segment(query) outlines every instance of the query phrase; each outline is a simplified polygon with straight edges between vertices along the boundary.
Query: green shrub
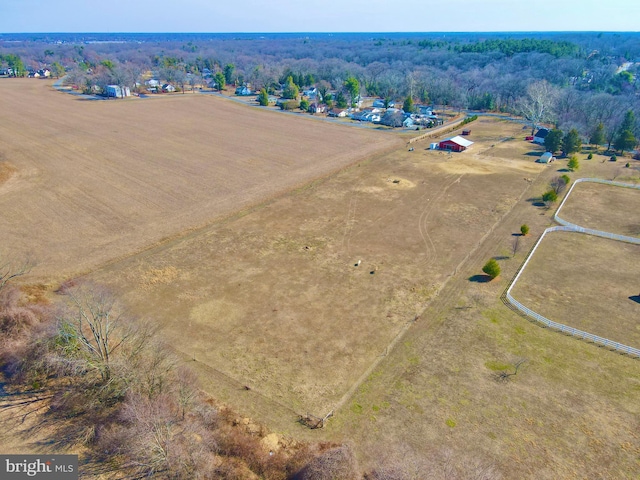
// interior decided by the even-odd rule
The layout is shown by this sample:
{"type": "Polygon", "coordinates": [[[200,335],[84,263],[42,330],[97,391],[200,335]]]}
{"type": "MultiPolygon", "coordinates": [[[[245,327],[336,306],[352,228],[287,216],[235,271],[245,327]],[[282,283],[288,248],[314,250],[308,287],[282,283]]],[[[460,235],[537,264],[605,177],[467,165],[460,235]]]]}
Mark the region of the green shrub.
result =
{"type": "Polygon", "coordinates": [[[495,259],[492,258],[483,266],[482,271],[493,279],[499,276],[501,271],[500,267],[498,263],[495,259]]]}
{"type": "Polygon", "coordinates": [[[591,153],[589,153],[587,159],[589,160],[593,159],[593,154],[591,153]]]}
{"type": "Polygon", "coordinates": [[[474,121],[477,120],[478,116],[476,115],[472,115],[474,116],[468,117],[466,118],[462,121],[461,126],[465,125],[474,121]]]}
{"type": "Polygon", "coordinates": [[[289,100],[280,104],[280,108],[283,110],[293,110],[299,107],[299,102],[296,100],[289,100]]]}
{"type": "Polygon", "coordinates": [[[567,175],[565,174],[560,177],[561,178],[565,181],[566,186],[567,185],[569,185],[570,181],[570,177],[567,175]]]}
{"type": "Polygon", "coordinates": [[[567,165],[570,170],[573,171],[577,170],[579,167],[579,162],[577,157],[576,156],[572,156],[568,162],[568,164],[567,165]]]}
{"type": "Polygon", "coordinates": [[[553,190],[549,190],[543,194],[542,199],[545,202],[556,202],[558,197],[555,191],[553,190]]]}
{"type": "Polygon", "coordinates": [[[615,154],[610,157],[610,161],[615,162],[617,161],[617,157],[615,154]]]}
{"type": "Polygon", "coordinates": [[[524,224],[522,226],[521,224],[520,230],[522,234],[523,235],[527,235],[529,233],[529,229],[528,225],[524,224]]]}

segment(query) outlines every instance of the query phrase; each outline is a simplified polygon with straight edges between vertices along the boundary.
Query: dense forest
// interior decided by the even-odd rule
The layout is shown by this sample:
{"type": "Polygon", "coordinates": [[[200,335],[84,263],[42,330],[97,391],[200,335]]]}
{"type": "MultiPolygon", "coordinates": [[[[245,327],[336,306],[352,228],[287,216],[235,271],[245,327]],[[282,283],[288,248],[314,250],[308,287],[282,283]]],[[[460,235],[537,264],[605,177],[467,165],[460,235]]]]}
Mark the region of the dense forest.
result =
{"type": "MultiPolygon", "coordinates": [[[[603,131],[604,139],[601,143],[611,146],[629,110],[638,116],[640,104],[639,99],[640,35],[632,33],[407,34],[10,34],[0,35],[0,60],[4,69],[10,68],[16,76],[48,66],[56,78],[65,75],[68,82],[88,88],[112,84],[137,86],[149,72],[161,81],[177,84],[182,89],[224,81],[228,85],[250,85],[255,92],[264,89],[270,93],[281,93],[289,77],[298,89],[316,86],[321,92],[346,93],[354,88],[345,81],[356,78],[358,93],[401,102],[410,97],[414,102],[464,109],[503,112],[521,115],[531,121],[532,128],[540,124],[551,124],[564,131],[576,129],[586,142],[603,131]]],[[[633,125],[633,136],[640,137],[637,125],[633,125]]]]}

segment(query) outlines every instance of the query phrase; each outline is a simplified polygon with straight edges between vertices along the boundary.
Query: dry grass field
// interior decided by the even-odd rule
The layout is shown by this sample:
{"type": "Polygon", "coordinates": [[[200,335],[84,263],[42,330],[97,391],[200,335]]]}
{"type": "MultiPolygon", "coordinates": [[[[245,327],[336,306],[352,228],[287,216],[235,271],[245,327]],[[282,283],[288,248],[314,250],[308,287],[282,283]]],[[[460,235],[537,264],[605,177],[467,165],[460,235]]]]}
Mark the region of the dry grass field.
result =
{"type": "MultiPolygon", "coordinates": [[[[422,474],[456,467],[460,478],[498,478],[547,479],[570,478],[636,478],[640,469],[640,362],[543,328],[512,312],[499,299],[537,236],[552,223],[552,211],[534,205],[563,163],[543,166],[533,162],[540,152],[524,140],[521,125],[485,117],[471,124],[473,148],[459,155],[427,150],[430,139],[415,143],[410,153],[397,136],[261,111],[203,95],[124,101],[84,101],[48,90],[45,82],[0,82],[0,93],[12,106],[0,112],[0,149],[14,172],[0,188],[0,242],[24,242],[42,260],[37,275],[56,282],[75,272],[110,286],[135,314],[155,320],[162,335],[200,373],[205,390],[281,434],[317,440],[352,440],[362,466],[397,462],[422,474]],[[309,430],[295,423],[297,412],[323,415],[333,408],[336,414],[323,430],[309,430]],[[492,282],[482,282],[481,267],[491,256],[498,258],[503,274],[492,282]],[[517,359],[527,359],[522,369],[507,382],[497,382],[494,374],[511,368],[517,359]],[[532,230],[513,254],[513,235],[526,222],[532,230]],[[36,123],[43,104],[54,114],[36,123]],[[6,111],[23,110],[12,125],[6,111]]],[[[580,175],[607,178],[618,175],[611,164],[581,159],[580,175]]],[[[603,262],[638,264],[630,252],[599,248],[603,262]]],[[[579,261],[586,247],[563,249],[579,261]]],[[[579,298],[588,301],[597,286],[595,280],[579,298]]],[[[563,270],[569,282],[580,274],[563,270]]]]}
{"type": "Polygon", "coordinates": [[[0,116],[0,246],[14,246],[17,253],[31,252],[39,261],[34,273],[43,281],[88,270],[104,262],[130,254],[157,242],[259,202],[313,179],[326,175],[375,152],[402,143],[395,136],[341,127],[252,109],[208,95],[191,95],[141,99],[90,101],[53,90],[50,82],[25,79],[1,79],[0,89],[3,105],[0,116]]]}
{"type": "MultiPolygon", "coordinates": [[[[343,396],[372,363],[384,355],[388,345],[425,308],[481,239],[518,201],[530,185],[530,180],[545,170],[526,155],[530,146],[522,141],[510,140],[512,156],[491,155],[500,139],[511,139],[521,128],[516,124],[482,119],[474,125],[474,149],[458,155],[426,150],[429,141],[417,143],[413,153],[403,149],[360,163],[324,181],[316,183],[252,211],[96,272],[91,277],[114,287],[137,314],[156,319],[173,345],[189,357],[295,412],[323,415],[339,404],[343,396]]],[[[229,396],[232,402],[245,392],[240,388],[229,396]]]]}
{"type": "Polygon", "coordinates": [[[636,300],[640,287],[638,283],[638,266],[640,262],[640,246],[572,232],[554,232],[546,236],[527,266],[513,291],[514,297],[533,310],[552,320],[640,349],[640,297],[636,300]]]}
{"type": "Polygon", "coordinates": [[[564,219],[580,226],[622,235],[640,237],[640,190],[587,182],[577,184],[559,215],[564,219]]]}

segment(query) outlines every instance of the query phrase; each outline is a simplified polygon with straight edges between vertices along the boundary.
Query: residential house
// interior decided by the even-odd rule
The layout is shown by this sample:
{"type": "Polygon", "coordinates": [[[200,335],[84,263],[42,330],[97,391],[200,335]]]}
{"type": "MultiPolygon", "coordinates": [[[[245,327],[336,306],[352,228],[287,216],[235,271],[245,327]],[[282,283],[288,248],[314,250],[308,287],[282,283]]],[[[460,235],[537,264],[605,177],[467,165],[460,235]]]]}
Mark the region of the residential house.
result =
{"type": "Polygon", "coordinates": [[[313,88],[306,90],[303,91],[303,96],[305,96],[311,99],[315,99],[316,98],[318,93],[317,88],[313,87],[313,88]]]}
{"type": "Polygon", "coordinates": [[[545,128],[540,128],[536,133],[533,138],[533,142],[539,144],[544,144],[545,139],[549,132],[549,129],[545,128]]]}
{"type": "Polygon", "coordinates": [[[176,91],[176,89],[173,85],[169,84],[163,84],[162,87],[162,91],[166,93],[171,93],[176,91]]]}
{"type": "Polygon", "coordinates": [[[157,92],[160,88],[160,82],[156,79],[150,79],[145,81],[145,85],[150,92],[157,92]]]}
{"type": "Polygon", "coordinates": [[[410,115],[403,120],[402,124],[404,128],[409,128],[413,129],[416,128],[416,124],[414,120],[410,115]]]}
{"type": "Polygon", "coordinates": [[[245,85],[238,87],[235,91],[235,95],[242,96],[249,96],[255,93],[247,86],[245,85]]]}
{"type": "Polygon", "coordinates": [[[309,112],[313,114],[318,113],[325,113],[327,110],[327,105],[325,104],[318,104],[314,103],[309,106],[309,112]]]}
{"type": "Polygon", "coordinates": [[[346,117],[348,113],[346,109],[332,108],[327,114],[331,117],[337,117],[342,118],[346,117]]]}

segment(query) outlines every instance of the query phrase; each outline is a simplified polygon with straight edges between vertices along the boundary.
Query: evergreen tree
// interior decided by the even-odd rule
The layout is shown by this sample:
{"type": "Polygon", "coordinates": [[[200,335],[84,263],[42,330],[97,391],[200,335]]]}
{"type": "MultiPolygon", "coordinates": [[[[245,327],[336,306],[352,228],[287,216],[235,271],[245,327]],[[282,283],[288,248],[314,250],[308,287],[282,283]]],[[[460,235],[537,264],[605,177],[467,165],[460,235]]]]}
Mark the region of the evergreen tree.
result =
{"type": "Polygon", "coordinates": [[[620,133],[627,130],[634,132],[636,127],[636,122],[634,113],[632,110],[628,110],[625,115],[624,119],[618,130],[619,134],[620,133]]]}
{"type": "Polygon", "coordinates": [[[549,132],[545,138],[544,143],[545,148],[550,152],[554,153],[560,149],[562,145],[563,134],[561,130],[557,129],[554,129],[549,132]]]}
{"type": "Polygon", "coordinates": [[[552,189],[542,194],[542,199],[545,203],[549,203],[557,201],[558,197],[557,193],[552,189]]]}
{"type": "Polygon", "coordinates": [[[590,144],[591,144],[597,147],[596,148],[600,145],[604,143],[605,139],[604,129],[604,125],[601,121],[592,134],[589,140],[590,144]]]}
{"type": "Polygon", "coordinates": [[[360,90],[360,86],[358,81],[355,77],[351,76],[345,80],[344,85],[348,92],[350,96],[350,101],[352,107],[356,106],[357,98],[358,100],[360,90]]]}
{"type": "Polygon", "coordinates": [[[614,142],[614,147],[622,153],[626,150],[630,150],[634,149],[638,142],[631,130],[624,130],[619,133],[614,142]]]}
{"type": "Polygon", "coordinates": [[[235,68],[234,64],[230,63],[224,66],[224,74],[225,82],[228,84],[232,84],[234,80],[234,76],[235,68]]]}
{"type": "Polygon", "coordinates": [[[258,96],[258,99],[259,105],[264,106],[268,106],[269,102],[269,97],[268,93],[264,87],[260,92],[258,96]]]}
{"type": "Polygon", "coordinates": [[[342,109],[347,108],[347,101],[345,96],[343,92],[341,91],[337,93],[336,99],[336,103],[337,107],[342,109]]]}
{"type": "Polygon", "coordinates": [[[582,143],[578,131],[574,128],[567,133],[563,139],[562,146],[564,153],[567,155],[581,151],[582,143]]]}
{"type": "Polygon", "coordinates": [[[51,72],[54,77],[59,78],[65,75],[65,69],[60,63],[56,61],[51,64],[51,72]]]}
{"type": "Polygon", "coordinates": [[[493,279],[499,276],[501,270],[499,265],[496,260],[492,258],[483,266],[482,271],[488,275],[493,279]]]}
{"type": "Polygon", "coordinates": [[[286,84],[283,90],[283,97],[287,99],[297,99],[299,92],[297,85],[293,82],[293,77],[291,76],[287,77],[286,84]]]}
{"type": "Polygon", "coordinates": [[[578,169],[579,167],[579,162],[577,157],[576,156],[572,156],[568,162],[567,167],[572,171],[574,171],[578,169]]]}
{"type": "Polygon", "coordinates": [[[403,107],[403,111],[406,113],[413,113],[415,108],[414,107],[413,101],[411,97],[409,96],[404,100],[403,107]]]}
{"type": "Polygon", "coordinates": [[[214,77],[214,80],[216,85],[216,89],[220,92],[224,89],[226,85],[225,78],[224,74],[221,72],[217,72],[214,77]]]}
{"type": "Polygon", "coordinates": [[[614,148],[622,152],[625,150],[632,150],[638,143],[634,133],[636,125],[635,116],[632,110],[628,110],[622,123],[614,140],[614,148]]]}

